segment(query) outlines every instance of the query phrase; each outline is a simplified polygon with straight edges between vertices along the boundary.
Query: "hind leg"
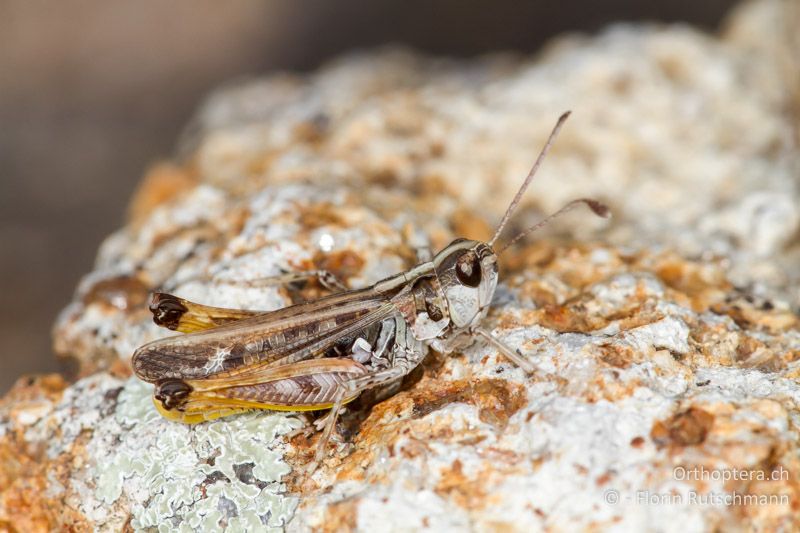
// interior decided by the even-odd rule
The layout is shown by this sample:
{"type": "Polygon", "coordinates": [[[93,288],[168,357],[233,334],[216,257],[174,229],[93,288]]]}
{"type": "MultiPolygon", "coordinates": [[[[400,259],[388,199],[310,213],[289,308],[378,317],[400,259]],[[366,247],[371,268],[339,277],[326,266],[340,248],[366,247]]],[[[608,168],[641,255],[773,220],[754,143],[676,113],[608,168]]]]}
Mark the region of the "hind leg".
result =
{"type": "Polygon", "coordinates": [[[388,384],[406,375],[411,370],[403,366],[398,366],[359,377],[344,383],[340,386],[335,395],[334,403],[328,416],[325,417],[325,425],[316,450],[314,460],[309,466],[309,472],[314,472],[325,456],[327,445],[330,439],[343,406],[345,399],[355,396],[368,389],[388,384]]]}

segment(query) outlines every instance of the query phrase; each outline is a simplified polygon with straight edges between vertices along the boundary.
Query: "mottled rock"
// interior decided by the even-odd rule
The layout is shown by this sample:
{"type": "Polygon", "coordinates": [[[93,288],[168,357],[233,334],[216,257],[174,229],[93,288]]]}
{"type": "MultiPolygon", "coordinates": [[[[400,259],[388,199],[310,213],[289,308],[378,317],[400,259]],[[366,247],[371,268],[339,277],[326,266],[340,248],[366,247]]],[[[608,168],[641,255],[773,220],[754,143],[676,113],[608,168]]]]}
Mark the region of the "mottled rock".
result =
{"type": "Polygon", "coordinates": [[[275,76],[219,91],[200,110],[176,158],[151,170],[131,204],[129,224],[103,243],[94,272],[87,275],[55,326],[55,352],[75,361],[79,379],[70,385],[57,375],[22,379],[0,404],[0,526],[14,530],[208,530],[318,529],[555,530],[596,529],[685,531],[754,529],[789,531],[798,525],[798,424],[800,336],[798,332],[797,237],[797,113],[800,90],[792,52],[799,15],[794,3],[765,1],[742,6],[720,38],[680,26],[614,26],[594,37],[561,37],[534,59],[495,57],[457,63],[392,50],[346,57],[308,76],[275,76]],[[575,111],[509,230],[509,235],[575,196],[597,196],[612,205],[612,224],[574,213],[502,256],[500,285],[486,327],[533,362],[538,371],[529,377],[481,342],[447,357],[433,353],[388,400],[362,399],[343,417],[336,446],[317,473],[305,472],[318,435],[285,437],[304,422],[292,413],[250,413],[189,427],[161,419],[152,406],[150,386],[130,377],[129,356],[143,342],[171,334],[154,326],[147,309],[148,293],[159,287],[208,305],[269,310],[324,293],[316,283],[300,288],[243,284],[287,270],[328,269],[356,288],[413,265],[415,246],[443,247],[454,235],[487,239],[560,111],[575,111]]]}

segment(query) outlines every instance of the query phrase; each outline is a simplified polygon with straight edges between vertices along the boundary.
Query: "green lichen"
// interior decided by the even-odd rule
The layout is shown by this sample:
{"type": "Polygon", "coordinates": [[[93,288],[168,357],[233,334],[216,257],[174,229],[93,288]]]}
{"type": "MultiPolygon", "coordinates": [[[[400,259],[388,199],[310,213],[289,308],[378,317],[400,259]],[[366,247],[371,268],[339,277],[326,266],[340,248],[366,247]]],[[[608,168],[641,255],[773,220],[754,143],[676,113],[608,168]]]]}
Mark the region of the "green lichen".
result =
{"type": "Polygon", "coordinates": [[[122,498],[126,499],[132,514],[131,524],[136,530],[181,531],[198,531],[223,528],[227,531],[281,530],[292,516],[298,502],[285,494],[279,479],[290,471],[276,445],[280,443],[280,435],[291,428],[293,418],[281,413],[249,413],[192,426],[166,421],[157,414],[151,403],[152,387],[132,378],[125,383],[114,414],[103,421],[89,447],[94,459],[96,485],[95,498],[105,506],[112,505],[122,498]]]}

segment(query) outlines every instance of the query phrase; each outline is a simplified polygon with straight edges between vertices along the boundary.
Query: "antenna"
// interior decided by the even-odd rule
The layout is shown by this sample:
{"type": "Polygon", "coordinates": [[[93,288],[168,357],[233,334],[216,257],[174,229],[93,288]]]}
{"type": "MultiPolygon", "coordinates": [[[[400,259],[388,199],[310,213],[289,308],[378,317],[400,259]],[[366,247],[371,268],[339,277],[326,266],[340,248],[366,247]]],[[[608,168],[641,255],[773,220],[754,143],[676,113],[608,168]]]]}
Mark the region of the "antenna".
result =
{"type": "Polygon", "coordinates": [[[549,136],[547,141],[528,174],[506,211],[493,236],[487,243],[491,248],[502,232],[509,219],[515,210],[527,188],[532,180],[564,123],[570,115],[571,111],[567,111],[561,115],[549,136]]]}
{"type": "Polygon", "coordinates": [[[605,218],[609,218],[611,213],[608,207],[604,204],[595,200],[586,198],[580,199],[572,200],[557,211],[517,235],[497,252],[498,257],[508,248],[530,233],[546,225],[552,220],[565,213],[582,204],[587,205],[595,215],[605,218]]]}

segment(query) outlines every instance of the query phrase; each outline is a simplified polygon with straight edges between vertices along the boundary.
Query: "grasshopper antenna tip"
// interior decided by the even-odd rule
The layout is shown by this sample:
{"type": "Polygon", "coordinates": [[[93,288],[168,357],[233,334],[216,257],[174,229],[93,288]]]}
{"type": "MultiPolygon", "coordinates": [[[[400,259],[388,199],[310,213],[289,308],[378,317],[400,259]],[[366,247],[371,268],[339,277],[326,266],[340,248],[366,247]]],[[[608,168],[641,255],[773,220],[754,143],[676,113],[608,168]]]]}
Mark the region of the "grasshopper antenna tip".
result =
{"type": "Polygon", "coordinates": [[[492,247],[501,234],[506,225],[522,198],[527,188],[533,179],[538,169],[556,138],[564,123],[572,112],[568,110],[559,117],[546,142],[529,172],[506,211],[494,234],[487,244],[492,247]]]}
{"type": "Polygon", "coordinates": [[[606,205],[596,200],[587,198],[581,198],[569,202],[560,209],[537,223],[518,234],[512,239],[501,247],[497,252],[498,256],[525,236],[535,231],[548,224],[549,222],[580,205],[586,205],[596,215],[606,219],[611,217],[611,211],[606,205]]]}

